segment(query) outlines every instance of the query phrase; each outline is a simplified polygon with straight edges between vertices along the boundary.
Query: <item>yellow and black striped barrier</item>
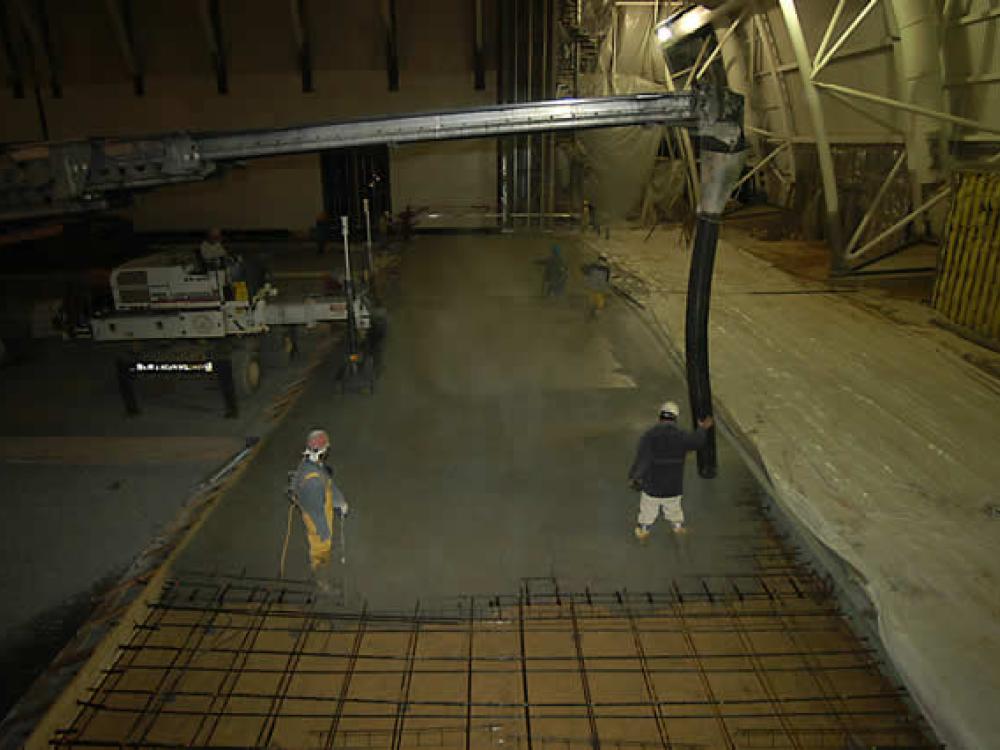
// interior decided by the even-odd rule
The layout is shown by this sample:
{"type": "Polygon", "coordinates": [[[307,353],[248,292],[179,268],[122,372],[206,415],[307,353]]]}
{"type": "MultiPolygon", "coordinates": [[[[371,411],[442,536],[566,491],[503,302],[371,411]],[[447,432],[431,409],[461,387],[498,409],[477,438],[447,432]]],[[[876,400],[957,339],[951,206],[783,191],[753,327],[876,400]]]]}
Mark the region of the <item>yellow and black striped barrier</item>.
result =
{"type": "Polygon", "coordinates": [[[945,227],[938,273],[933,294],[932,306],[951,322],[973,333],[1000,343],[1000,171],[961,171],[956,176],[952,203],[945,227]]]}

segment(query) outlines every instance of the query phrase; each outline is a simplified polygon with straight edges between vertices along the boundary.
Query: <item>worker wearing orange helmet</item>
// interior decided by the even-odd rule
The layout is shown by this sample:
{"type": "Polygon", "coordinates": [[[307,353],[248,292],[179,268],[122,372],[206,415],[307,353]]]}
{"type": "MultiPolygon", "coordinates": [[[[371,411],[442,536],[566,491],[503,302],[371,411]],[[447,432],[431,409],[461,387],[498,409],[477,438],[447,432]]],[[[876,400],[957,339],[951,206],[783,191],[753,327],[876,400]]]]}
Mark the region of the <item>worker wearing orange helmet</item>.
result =
{"type": "Polygon", "coordinates": [[[335,511],[341,524],[348,511],[348,505],[343,494],[333,481],[333,470],[325,461],[329,451],[330,441],[328,434],[323,429],[313,429],[308,435],[302,460],[292,479],[292,500],[299,508],[307,535],[311,570],[322,588],[326,582],[321,572],[330,561],[333,543],[333,524],[335,511]]]}

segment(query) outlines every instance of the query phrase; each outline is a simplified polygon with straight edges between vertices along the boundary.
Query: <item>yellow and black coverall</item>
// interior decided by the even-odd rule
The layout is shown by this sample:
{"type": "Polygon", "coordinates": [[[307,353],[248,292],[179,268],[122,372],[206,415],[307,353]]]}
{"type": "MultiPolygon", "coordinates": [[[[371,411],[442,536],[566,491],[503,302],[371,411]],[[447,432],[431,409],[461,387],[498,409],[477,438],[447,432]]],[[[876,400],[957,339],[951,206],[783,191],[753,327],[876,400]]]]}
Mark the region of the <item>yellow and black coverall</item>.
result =
{"type": "Polygon", "coordinates": [[[296,473],[293,484],[296,502],[300,510],[307,535],[311,567],[314,572],[330,561],[333,541],[333,517],[335,507],[341,514],[346,507],[346,502],[342,493],[333,481],[331,468],[322,463],[318,463],[306,458],[301,463],[296,473]]]}

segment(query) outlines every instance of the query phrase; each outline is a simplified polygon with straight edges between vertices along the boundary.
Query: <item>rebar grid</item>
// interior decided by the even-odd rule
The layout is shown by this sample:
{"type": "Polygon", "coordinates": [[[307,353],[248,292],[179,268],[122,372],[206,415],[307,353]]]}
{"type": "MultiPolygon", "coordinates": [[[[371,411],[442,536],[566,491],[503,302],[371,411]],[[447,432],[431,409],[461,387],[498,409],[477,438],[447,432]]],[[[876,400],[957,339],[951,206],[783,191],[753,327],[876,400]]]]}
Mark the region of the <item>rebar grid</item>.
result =
{"type": "Polygon", "coordinates": [[[929,747],[917,722],[907,715],[899,690],[885,684],[872,654],[846,632],[834,609],[802,597],[746,599],[704,586],[658,594],[562,592],[522,592],[515,610],[495,600],[482,609],[467,601],[464,619],[411,614],[408,630],[397,616],[325,616],[305,589],[263,587],[230,581],[194,590],[178,580],[149,611],[68,730],[53,740],[59,746],[225,747],[237,721],[246,723],[244,746],[266,747],[295,735],[295,722],[313,725],[294,746],[340,747],[481,746],[515,741],[533,749],[533,723],[564,723],[566,745],[611,746],[631,738],[602,732],[604,722],[651,723],[652,738],[638,744],[653,747],[837,747],[841,738],[865,736],[888,746],[929,747]],[[604,699],[594,678],[629,680],[642,677],[633,698],[604,699]],[[460,681],[462,696],[446,700],[420,691],[422,682],[435,679],[460,681]],[[577,686],[580,698],[555,699],[534,684],[546,678],[577,686]],[[489,678],[518,684],[512,697],[485,694],[478,686],[489,678]],[[760,687],[754,695],[727,694],[726,679],[752,677],[760,687]],[[701,684],[701,697],[671,697],[670,679],[701,684]],[[566,651],[539,652],[532,647],[537,639],[566,636],[566,651]],[[392,693],[352,685],[352,680],[396,681],[392,693]],[[790,676],[812,687],[792,692],[773,681],[790,676]],[[186,727],[182,738],[174,728],[169,742],[160,737],[165,721],[186,727]],[[754,644],[754,637],[786,639],[785,649],[754,644]],[[617,646],[598,651],[589,641],[610,638],[617,646]],[[462,636],[462,650],[449,649],[443,639],[462,636]],[[304,689],[309,679],[328,684],[335,689],[304,689]],[[817,639],[833,638],[830,647],[819,648],[817,639]],[[680,638],[673,648],[656,642],[680,638]]]}
{"type": "Polygon", "coordinates": [[[765,533],[745,540],[750,551],[732,574],[677,579],[663,592],[565,591],[551,578],[524,579],[518,594],[467,596],[406,612],[347,611],[316,598],[309,583],[188,573],[170,582],[84,700],[72,725],[51,740],[58,747],[238,748],[255,747],[401,750],[414,747],[480,748],[504,745],[531,750],[693,750],[697,748],[846,748],[856,746],[933,748],[921,721],[908,712],[903,691],[882,676],[875,652],[853,636],[826,587],[785,541],[765,527],[765,533]]]}

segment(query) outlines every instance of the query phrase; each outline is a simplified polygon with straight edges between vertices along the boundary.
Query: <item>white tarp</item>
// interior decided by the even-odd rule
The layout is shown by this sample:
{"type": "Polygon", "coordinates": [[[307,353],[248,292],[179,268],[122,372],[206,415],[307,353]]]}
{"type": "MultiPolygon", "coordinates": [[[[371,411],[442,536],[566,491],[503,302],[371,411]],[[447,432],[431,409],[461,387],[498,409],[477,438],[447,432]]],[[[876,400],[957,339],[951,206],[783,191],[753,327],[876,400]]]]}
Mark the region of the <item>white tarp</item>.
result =
{"type": "MultiPolygon", "coordinates": [[[[637,126],[587,131],[579,135],[578,142],[584,169],[584,194],[595,210],[600,223],[630,218],[648,218],[669,211],[678,193],[664,183],[675,175],[683,182],[683,170],[672,169],[669,165],[657,169],[657,156],[665,130],[662,126],[637,126]]],[[[585,22],[610,24],[600,50],[597,72],[580,76],[580,96],[600,96],[666,92],[666,66],[654,32],[654,10],[650,7],[619,6],[613,13],[595,11],[585,22]]]]}

